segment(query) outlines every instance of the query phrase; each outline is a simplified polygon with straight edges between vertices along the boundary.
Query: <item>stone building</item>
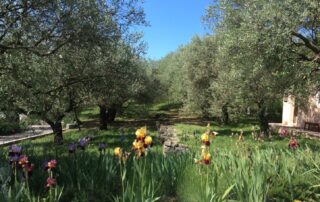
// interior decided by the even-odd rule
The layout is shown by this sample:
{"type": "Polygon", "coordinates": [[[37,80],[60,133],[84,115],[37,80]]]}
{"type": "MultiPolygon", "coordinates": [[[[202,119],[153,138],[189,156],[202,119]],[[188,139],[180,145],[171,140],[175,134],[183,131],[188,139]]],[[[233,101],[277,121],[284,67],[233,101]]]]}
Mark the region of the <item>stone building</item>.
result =
{"type": "Polygon", "coordinates": [[[309,102],[307,106],[303,108],[302,107],[298,107],[296,103],[295,102],[295,97],[291,95],[290,96],[284,97],[283,102],[282,125],[284,126],[301,128],[314,129],[319,130],[320,124],[320,92],[319,92],[314,96],[310,96],[309,98],[309,102]],[[308,124],[309,124],[311,128],[309,128],[308,124]]]}

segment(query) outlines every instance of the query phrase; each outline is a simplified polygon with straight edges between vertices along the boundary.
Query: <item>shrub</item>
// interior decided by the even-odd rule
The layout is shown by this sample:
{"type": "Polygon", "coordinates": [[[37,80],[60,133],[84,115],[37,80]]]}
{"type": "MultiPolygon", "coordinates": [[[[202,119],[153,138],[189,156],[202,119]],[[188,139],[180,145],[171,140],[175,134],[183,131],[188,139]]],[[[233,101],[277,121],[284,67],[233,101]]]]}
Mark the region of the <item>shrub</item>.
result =
{"type": "Polygon", "coordinates": [[[26,126],[22,124],[16,123],[12,123],[4,121],[0,121],[0,134],[3,135],[7,135],[23,131],[25,128],[26,130],[26,126]]]}

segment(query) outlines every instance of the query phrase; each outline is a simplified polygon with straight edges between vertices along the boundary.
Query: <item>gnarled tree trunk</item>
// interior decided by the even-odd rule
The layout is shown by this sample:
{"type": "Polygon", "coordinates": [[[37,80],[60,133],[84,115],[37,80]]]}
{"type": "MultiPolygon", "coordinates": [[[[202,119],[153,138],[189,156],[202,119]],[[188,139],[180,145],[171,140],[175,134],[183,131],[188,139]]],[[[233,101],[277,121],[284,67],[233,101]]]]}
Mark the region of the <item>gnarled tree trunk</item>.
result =
{"type": "Polygon", "coordinates": [[[78,116],[77,110],[75,109],[73,110],[74,114],[75,121],[78,127],[78,130],[81,131],[81,126],[82,122],[80,120],[78,116]]]}
{"type": "Polygon", "coordinates": [[[100,130],[106,130],[108,129],[107,125],[108,127],[108,122],[107,107],[103,105],[99,105],[99,114],[100,126],[100,130]]]}
{"type": "Polygon", "coordinates": [[[222,109],[222,120],[223,124],[228,124],[229,122],[229,117],[228,108],[228,104],[225,104],[223,105],[221,111],[222,109]]]}
{"type": "Polygon", "coordinates": [[[63,138],[62,123],[61,124],[62,119],[58,119],[55,121],[51,121],[47,120],[46,122],[49,124],[53,131],[54,135],[54,143],[58,145],[63,144],[63,138]]]}
{"type": "Polygon", "coordinates": [[[109,123],[112,122],[114,122],[116,116],[117,110],[118,109],[114,106],[113,106],[109,108],[108,107],[107,118],[109,123]]]}

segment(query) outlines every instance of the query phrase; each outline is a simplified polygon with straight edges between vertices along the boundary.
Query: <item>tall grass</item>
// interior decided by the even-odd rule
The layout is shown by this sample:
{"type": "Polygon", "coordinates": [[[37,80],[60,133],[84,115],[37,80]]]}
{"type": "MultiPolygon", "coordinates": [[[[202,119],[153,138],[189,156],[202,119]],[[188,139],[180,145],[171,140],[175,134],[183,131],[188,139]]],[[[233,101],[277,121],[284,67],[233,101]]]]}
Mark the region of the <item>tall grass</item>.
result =
{"type": "MultiPolygon", "coordinates": [[[[109,141],[109,150],[105,153],[99,153],[94,142],[84,151],[77,150],[75,154],[69,154],[66,147],[51,147],[44,143],[38,142],[25,146],[25,153],[30,156],[30,161],[35,164],[35,168],[29,180],[29,190],[20,175],[15,176],[19,179],[15,183],[13,172],[7,161],[7,153],[6,148],[1,148],[0,159],[0,201],[68,201],[129,201],[165,201],[169,198],[178,201],[188,202],[217,201],[243,201],[247,202],[268,201],[291,201],[295,200],[308,201],[320,201],[320,157],[317,152],[319,148],[317,144],[300,139],[300,147],[296,150],[287,149],[287,140],[275,140],[262,143],[254,142],[245,137],[245,141],[237,144],[231,137],[219,136],[213,141],[211,150],[212,160],[209,165],[203,165],[195,164],[193,159],[200,148],[196,138],[186,142],[192,144],[191,151],[185,154],[162,155],[158,147],[152,148],[147,156],[137,158],[132,156],[124,162],[113,156],[112,148],[119,143],[119,137],[107,135],[109,141]],[[45,187],[47,174],[43,169],[43,161],[55,158],[58,163],[55,173],[57,177],[57,186],[51,189],[51,195],[45,187]],[[311,147],[306,146],[310,143],[311,147]]],[[[132,142],[133,137],[128,136],[126,142],[132,142]]],[[[98,140],[102,141],[100,135],[98,140]]]]}

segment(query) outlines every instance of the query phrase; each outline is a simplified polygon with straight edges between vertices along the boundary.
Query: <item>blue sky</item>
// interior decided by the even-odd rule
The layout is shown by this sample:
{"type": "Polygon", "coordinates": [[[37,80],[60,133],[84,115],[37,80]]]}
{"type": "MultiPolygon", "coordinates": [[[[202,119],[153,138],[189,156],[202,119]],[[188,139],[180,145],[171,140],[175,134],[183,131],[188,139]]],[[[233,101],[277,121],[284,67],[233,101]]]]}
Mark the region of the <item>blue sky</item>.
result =
{"type": "Polygon", "coordinates": [[[181,45],[186,44],[190,41],[193,36],[198,35],[203,35],[210,31],[203,25],[201,17],[205,14],[206,7],[211,4],[212,0],[145,0],[144,7],[146,15],[146,19],[150,22],[150,26],[142,28],[144,35],[144,39],[148,45],[147,54],[146,56],[151,59],[158,59],[175,50],[181,45]]]}

